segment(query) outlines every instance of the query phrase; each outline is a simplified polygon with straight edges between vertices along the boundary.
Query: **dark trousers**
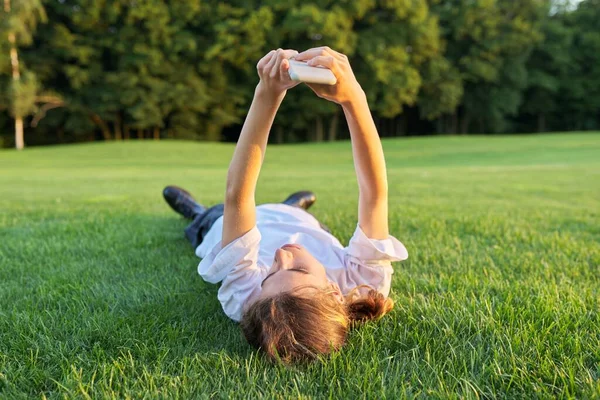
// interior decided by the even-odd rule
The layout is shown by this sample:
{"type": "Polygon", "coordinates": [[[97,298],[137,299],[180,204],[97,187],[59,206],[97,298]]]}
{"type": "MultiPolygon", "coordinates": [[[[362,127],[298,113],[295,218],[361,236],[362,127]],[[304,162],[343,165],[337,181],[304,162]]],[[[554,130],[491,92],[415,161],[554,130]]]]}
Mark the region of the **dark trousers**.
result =
{"type": "MultiPolygon", "coordinates": [[[[211,228],[216,220],[222,216],[224,212],[224,204],[219,204],[209,208],[203,214],[196,214],[192,221],[185,229],[185,236],[190,242],[194,249],[201,244],[204,238],[211,228]]],[[[327,226],[319,222],[322,229],[330,233],[331,232],[327,226]]]]}
{"type": "Polygon", "coordinates": [[[203,214],[196,214],[192,221],[185,229],[185,236],[190,242],[194,249],[201,244],[204,238],[216,220],[222,216],[224,212],[224,204],[219,204],[209,208],[203,214]]]}

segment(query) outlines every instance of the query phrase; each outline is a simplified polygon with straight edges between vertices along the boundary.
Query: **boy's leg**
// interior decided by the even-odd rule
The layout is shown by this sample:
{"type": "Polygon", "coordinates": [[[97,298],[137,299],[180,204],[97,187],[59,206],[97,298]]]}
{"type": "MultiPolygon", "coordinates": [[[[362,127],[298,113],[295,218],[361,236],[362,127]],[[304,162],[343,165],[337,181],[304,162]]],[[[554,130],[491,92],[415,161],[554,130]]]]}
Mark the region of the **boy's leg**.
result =
{"type": "Polygon", "coordinates": [[[197,214],[201,214],[205,212],[206,208],[198,203],[196,201],[191,194],[181,187],[171,185],[164,188],[163,192],[163,196],[165,200],[173,210],[180,214],[185,218],[189,219],[193,219],[197,214]]]}
{"type": "Polygon", "coordinates": [[[202,243],[203,239],[209,231],[217,219],[223,216],[224,208],[224,204],[219,204],[207,209],[201,214],[197,214],[194,219],[185,229],[185,235],[194,249],[202,243]]]}
{"type": "MultiPolygon", "coordinates": [[[[216,220],[222,216],[224,211],[224,205],[220,204],[207,208],[197,203],[191,194],[184,189],[176,186],[167,186],[163,191],[163,195],[166,201],[173,210],[188,219],[192,219],[192,221],[185,229],[185,236],[190,242],[194,249],[200,244],[216,220]]],[[[316,197],[313,192],[307,191],[300,191],[292,194],[285,199],[282,203],[307,210],[316,201],[316,197]]],[[[321,227],[328,232],[331,232],[326,226],[320,223],[321,227]]]]}
{"type": "Polygon", "coordinates": [[[187,219],[192,219],[192,222],[185,229],[185,235],[195,249],[198,246],[212,225],[223,213],[223,205],[219,205],[208,209],[197,202],[189,192],[182,188],[177,186],[167,186],[163,191],[163,197],[172,209],[187,219]]]}
{"type": "MultiPolygon", "coordinates": [[[[224,204],[219,204],[209,208],[201,214],[197,214],[192,222],[185,229],[185,233],[186,237],[194,248],[201,244],[203,239],[209,231],[216,220],[222,216],[224,212],[224,204]]],[[[285,200],[282,203],[307,210],[316,200],[316,197],[313,192],[307,191],[301,191],[292,194],[285,200]]],[[[320,223],[321,227],[328,232],[331,232],[326,226],[320,223]]]]}

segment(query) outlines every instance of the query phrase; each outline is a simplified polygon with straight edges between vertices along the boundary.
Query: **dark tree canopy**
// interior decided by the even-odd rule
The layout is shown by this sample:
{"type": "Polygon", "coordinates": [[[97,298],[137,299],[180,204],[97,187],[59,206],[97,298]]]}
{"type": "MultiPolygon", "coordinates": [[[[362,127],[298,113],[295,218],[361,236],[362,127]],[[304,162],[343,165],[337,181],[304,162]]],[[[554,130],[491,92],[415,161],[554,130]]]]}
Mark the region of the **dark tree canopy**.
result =
{"type": "MultiPolygon", "coordinates": [[[[113,0],[11,0],[15,7],[0,10],[0,145],[14,146],[14,121],[17,116],[23,117],[27,144],[57,143],[90,140],[120,140],[132,138],[180,138],[210,140],[236,140],[258,78],[255,68],[257,60],[274,47],[300,49],[326,45],[347,54],[365,92],[382,136],[466,133],[486,133],[600,129],[600,0],[585,0],[574,6],[550,0],[434,0],[282,1],[113,0]],[[11,61],[11,45],[19,57],[20,80],[15,80],[11,61]]],[[[280,142],[335,140],[349,137],[339,107],[316,97],[307,87],[300,86],[289,92],[274,124],[271,141],[280,142]]]]}

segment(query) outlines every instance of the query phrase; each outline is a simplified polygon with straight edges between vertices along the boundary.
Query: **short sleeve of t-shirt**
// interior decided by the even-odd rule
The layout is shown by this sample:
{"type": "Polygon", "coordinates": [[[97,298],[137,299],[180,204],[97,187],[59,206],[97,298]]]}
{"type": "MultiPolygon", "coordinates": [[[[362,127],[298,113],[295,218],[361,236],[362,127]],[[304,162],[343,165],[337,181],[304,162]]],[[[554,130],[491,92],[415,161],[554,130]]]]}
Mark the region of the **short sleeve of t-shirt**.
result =
{"type": "Polygon", "coordinates": [[[198,272],[205,281],[212,283],[222,282],[218,292],[218,298],[226,315],[236,321],[240,321],[244,305],[260,294],[260,283],[264,270],[257,265],[261,234],[256,226],[249,231],[223,248],[220,240],[201,261],[198,267],[198,272]]]}
{"type": "Polygon", "coordinates": [[[387,297],[389,295],[393,270],[391,262],[404,260],[408,258],[408,253],[405,247],[399,240],[392,236],[381,240],[368,238],[358,224],[357,227],[349,243],[345,250],[345,259],[344,261],[346,269],[345,274],[340,276],[336,279],[343,293],[347,293],[356,287],[362,285],[366,285],[370,286],[387,297]]]}

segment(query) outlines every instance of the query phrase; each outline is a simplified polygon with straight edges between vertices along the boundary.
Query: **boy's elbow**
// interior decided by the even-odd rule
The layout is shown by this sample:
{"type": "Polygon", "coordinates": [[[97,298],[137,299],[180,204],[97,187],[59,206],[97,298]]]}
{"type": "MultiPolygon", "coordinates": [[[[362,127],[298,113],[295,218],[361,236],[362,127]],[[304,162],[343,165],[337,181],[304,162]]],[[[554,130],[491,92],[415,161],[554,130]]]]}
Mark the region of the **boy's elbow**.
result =
{"type": "Polygon", "coordinates": [[[237,187],[228,183],[227,187],[226,188],[225,199],[225,203],[233,203],[237,202],[241,199],[242,195],[241,194],[241,190],[237,187]]]}
{"type": "Polygon", "coordinates": [[[378,182],[371,182],[364,187],[361,191],[361,197],[371,202],[379,202],[383,200],[387,201],[388,195],[388,185],[386,180],[382,180],[378,182]]]}
{"type": "Polygon", "coordinates": [[[386,194],[381,193],[375,194],[377,193],[368,192],[370,193],[360,193],[359,199],[359,203],[365,206],[370,209],[378,208],[387,204],[388,203],[388,199],[386,194]]]}
{"type": "Polygon", "coordinates": [[[236,178],[236,174],[232,169],[231,166],[227,174],[226,185],[225,196],[225,200],[234,200],[240,196],[241,188],[242,185],[240,183],[236,178]]]}
{"type": "Polygon", "coordinates": [[[384,181],[375,186],[374,190],[374,197],[375,197],[379,199],[387,199],[388,195],[388,186],[387,181],[384,181]]]}
{"type": "Polygon", "coordinates": [[[234,204],[240,204],[245,202],[253,198],[254,194],[252,193],[246,188],[228,184],[226,189],[225,198],[225,203],[234,204]]]}

